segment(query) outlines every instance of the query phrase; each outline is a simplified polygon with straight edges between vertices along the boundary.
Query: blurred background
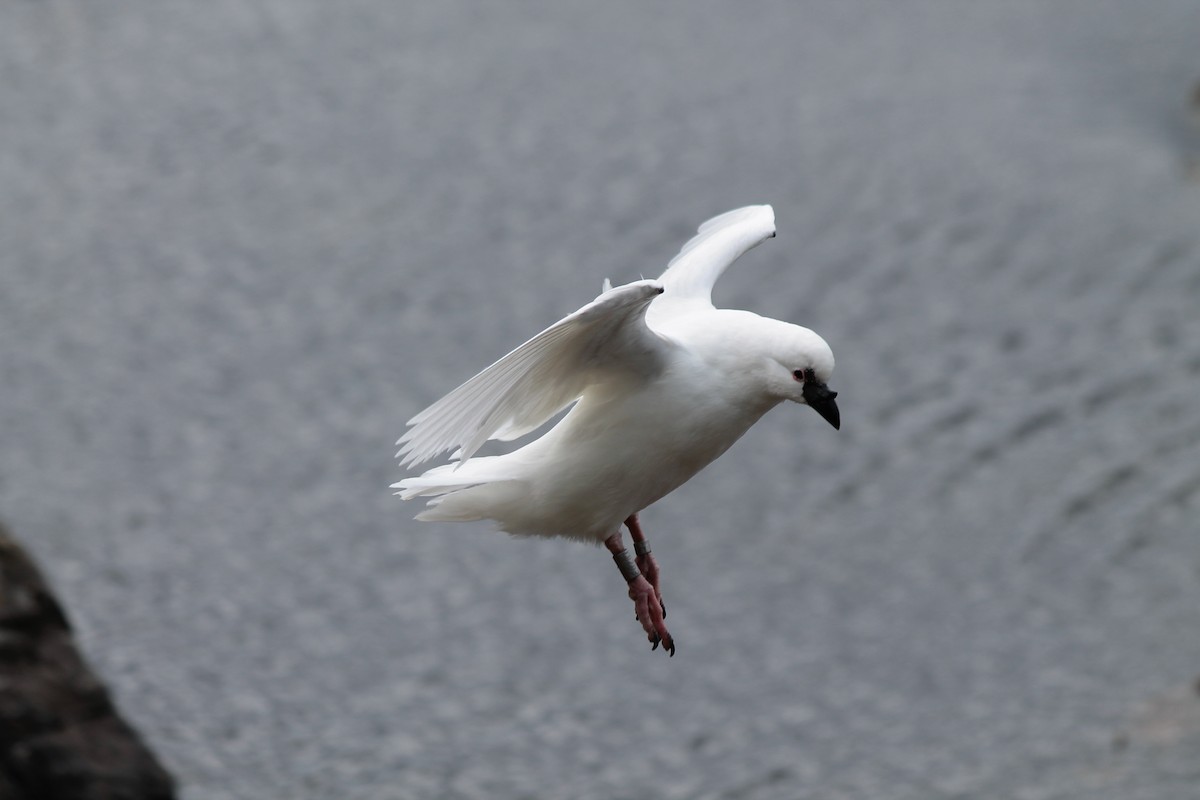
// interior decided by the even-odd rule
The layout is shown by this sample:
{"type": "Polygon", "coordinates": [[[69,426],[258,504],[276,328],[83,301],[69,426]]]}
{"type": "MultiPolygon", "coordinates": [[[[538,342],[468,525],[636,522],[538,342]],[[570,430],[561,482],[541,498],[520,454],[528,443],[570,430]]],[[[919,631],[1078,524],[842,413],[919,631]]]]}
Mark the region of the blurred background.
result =
{"type": "Polygon", "coordinates": [[[37,556],[69,608],[86,652],[189,798],[579,798],[1179,798],[1194,795],[1200,771],[1200,195],[1200,7],[1193,0],[1022,2],[387,3],[380,0],[104,4],[53,0],[6,3],[0,13],[0,515],[37,556]],[[715,465],[642,516],[662,566],[677,658],[649,651],[608,553],[561,541],[514,541],[486,526],[421,525],[387,487],[400,477],[392,445],[410,416],[505,351],[595,296],[602,282],[656,275],[702,220],[738,205],[773,203],[780,234],[727,272],[716,301],[816,328],[837,353],[841,433],[804,408],[777,408],[715,465]]]}

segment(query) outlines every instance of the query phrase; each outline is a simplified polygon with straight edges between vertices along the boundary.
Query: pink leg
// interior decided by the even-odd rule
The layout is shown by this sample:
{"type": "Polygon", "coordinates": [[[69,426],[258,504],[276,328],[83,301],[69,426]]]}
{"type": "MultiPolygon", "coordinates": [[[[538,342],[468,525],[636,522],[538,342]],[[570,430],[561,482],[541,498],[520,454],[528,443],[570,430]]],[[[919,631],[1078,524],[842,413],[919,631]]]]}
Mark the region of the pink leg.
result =
{"type": "Polygon", "coordinates": [[[675,653],[675,644],[664,622],[662,608],[654,588],[633,563],[624,547],[620,531],[605,539],[605,544],[612,554],[623,576],[627,580],[629,587],[629,596],[634,602],[636,619],[640,622],[652,645],[652,649],[657,649],[660,643],[672,657],[675,653]]]}
{"type": "Polygon", "coordinates": [[[652,553],[648,542],[640,526],[637,515],[633,514],[624,523],[629,530],[633,541],[636,555],[635,564],[652,586],[665,618],[665,604],[662,598],[659,567],[652,553]]]}

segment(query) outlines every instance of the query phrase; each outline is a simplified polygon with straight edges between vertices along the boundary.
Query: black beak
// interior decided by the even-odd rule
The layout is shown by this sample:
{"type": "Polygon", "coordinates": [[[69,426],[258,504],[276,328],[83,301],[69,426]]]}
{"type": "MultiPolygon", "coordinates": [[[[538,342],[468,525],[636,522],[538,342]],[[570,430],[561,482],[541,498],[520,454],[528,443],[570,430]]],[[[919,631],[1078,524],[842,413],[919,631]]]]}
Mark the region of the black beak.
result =
{"type": "Polygon", "coordinates": [[[808,405],[812,408],[824,419],[836,429],[840,429],[840,413],[835,401],[838,392],[830,390],[825,384],[812,379],[805,381],[802,391],[803,396],[808,405]]]}

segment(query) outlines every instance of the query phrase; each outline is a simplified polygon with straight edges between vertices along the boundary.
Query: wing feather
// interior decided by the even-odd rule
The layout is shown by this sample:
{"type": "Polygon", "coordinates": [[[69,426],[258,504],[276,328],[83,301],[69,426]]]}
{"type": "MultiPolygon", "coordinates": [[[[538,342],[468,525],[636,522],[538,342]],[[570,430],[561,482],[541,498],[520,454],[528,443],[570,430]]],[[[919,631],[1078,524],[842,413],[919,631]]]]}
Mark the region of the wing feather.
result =
{"type": "Polygon", "coordinates": [[[536,428],[580,396],[605,370],[652,371],[665,343],[644,324],[646,308],[664,289],[657,281],[643,280],[608,290],[592,302],[533,337],[412,418],[408,430],[397,442],[402,465],[411,466],[455,447],[461,466],[490,438],[513,439],[536,428]]]}
{"type": "Polygon", "coordinates": [[[697,235],[690,239],[670,262],[667,269],[659,279],[667,293],[662,303],[656,304],[655,309],[668,307],[676,303],[700,301],[711,305],[711,291],[716,281],[729,265],[746,252],[775,234],[774,212],[770,204],[735,209],[708,220],[699,227],[697,235]]]}

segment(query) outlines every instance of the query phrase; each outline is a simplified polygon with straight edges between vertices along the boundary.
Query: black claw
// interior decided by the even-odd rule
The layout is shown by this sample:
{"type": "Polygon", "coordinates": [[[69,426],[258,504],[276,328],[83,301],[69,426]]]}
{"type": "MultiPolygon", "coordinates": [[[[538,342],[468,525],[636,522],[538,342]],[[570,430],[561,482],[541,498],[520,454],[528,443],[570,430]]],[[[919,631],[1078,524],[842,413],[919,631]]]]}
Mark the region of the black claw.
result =
{"type": "Polygon", "coordinates": [[[662,614],[664,621],[666,616],[666,611],[665,604],[661,597],[657,599],[659,599],[660,607],[662,614]]]}
{"type": "Polygon", "coordinates": [[[672,638],[668,644],[664,646],[664,651],[669,652],[669,656],[673,658],[675,654],[675,644],[672,638]]]}
{"type": "Polygon", "coordinates": [[[661,641],[659,636],[655,633],[650,640],[652,644],[652,651],[656,650],[659,646],[661,641]]]}

